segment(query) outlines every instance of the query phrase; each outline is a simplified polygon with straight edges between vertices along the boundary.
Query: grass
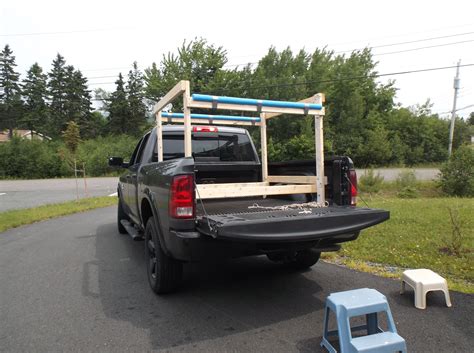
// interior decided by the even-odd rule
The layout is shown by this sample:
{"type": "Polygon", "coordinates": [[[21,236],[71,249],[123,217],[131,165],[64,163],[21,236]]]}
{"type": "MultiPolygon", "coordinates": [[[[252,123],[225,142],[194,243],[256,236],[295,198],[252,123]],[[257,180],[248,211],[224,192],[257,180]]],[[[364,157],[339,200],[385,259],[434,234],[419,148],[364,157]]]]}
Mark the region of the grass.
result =
{"type": "Polygon", "coordinates": [[[386,222],[363,231],[356,241],[344,244],[342,251],[324,256],[328,261],[342,264],[355,269],[376,273],[389,277],[398,277],[405,268],[428,268],[439,273],[447,278],[451,289],[474,294],[474,220],[472,216],[474,208],[474,198],[448,198],[444,197],[432,198],[427,197],[412,199],[404,199],[382,196],[376,196],[367,201],[370,207],[385,209],[391,211],[391,218],[386,222]],[[463,237],[461,254],[457,256],[445,250],[451,242],[452,227],[448,207],[457,210],[461,224],[461,232],[463,237]]]}
{"type": "Polygon", "coordinates": [[[98,197],[81,199],[78,201],[71,201],[62,203],[46,205],[27,209],[12,210],[0,213],[0,233],[8,229],[17,227],[52,218],[80,212],[82,212],[97,208],[109,206],[117,204],[117,198],[115,197],[103,196],[105,197],[98,197]]]}

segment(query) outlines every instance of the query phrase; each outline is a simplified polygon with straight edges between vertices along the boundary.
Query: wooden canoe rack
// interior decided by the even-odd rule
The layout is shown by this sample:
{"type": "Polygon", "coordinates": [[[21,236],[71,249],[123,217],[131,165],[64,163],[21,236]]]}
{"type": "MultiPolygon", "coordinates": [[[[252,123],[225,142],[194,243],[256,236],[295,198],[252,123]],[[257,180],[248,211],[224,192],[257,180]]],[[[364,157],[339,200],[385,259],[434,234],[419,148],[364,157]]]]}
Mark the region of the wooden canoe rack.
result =
{"type": "Polygon", "coordinates": [[[324,175],[323,126],[324,108],[324,95],[320,93],[299,102],[288,102],[195,94],[191,95],[189,81],[182,80],[171,89],[155,106],[153,111],[156,121],[158,161],[163,161],[162,122],[184,123],[184,151],[185,157],[192,157],[192,142],[191,138],[192,123],[203,124],[209,124],[259,126],[261,134],[261,148],[262,182],[210,184],[197,184],[197,197],[203,199],[274,195],[317,193],[317,203],[325,204],[324,186],[326,182],[324,175]],[[268,119],[274,118],[282,114],[292,114],[301,116],[310,115],[315,116],[315,144],[316,176],[300,176],[268,175],[267,140],[266,123],[268,119]],[[258,113],[257,117],[228,116],[223,115],[191,114],[191,108],[215,110],[227,110],[258,113]],[[177,113],[163,112],[162,110],[179,96],[183,96],[183,113],[177,113]]]}

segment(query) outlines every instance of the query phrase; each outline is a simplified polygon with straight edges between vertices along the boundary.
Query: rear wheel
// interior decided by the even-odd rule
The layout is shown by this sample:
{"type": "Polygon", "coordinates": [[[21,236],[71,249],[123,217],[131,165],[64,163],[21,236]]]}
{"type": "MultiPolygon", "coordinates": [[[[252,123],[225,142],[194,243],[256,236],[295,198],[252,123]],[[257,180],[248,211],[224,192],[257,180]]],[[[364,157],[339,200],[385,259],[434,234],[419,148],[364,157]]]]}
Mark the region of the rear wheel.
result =
{"type": "Polygon", "coordinates": [[[119,199],[117,211],[117,224],[118,230],[120,234],[125,234],[128,232],[127,231],[123,225],[122,226],[121,220],[129,220],[129,218],[123,209],[122,201],[121,200],[119,196],[119,199]]]}
{"type": "Polygon", "coordinates": [[[145,255],[147,267],[147,275],[150,286],[155,293],[160,294],[173,292],[181,281],[183,268],[182,263],[168,256],[164,253],[160,244],[158,234],[153,218],[149,218],[146,225],[145,232],[145,255]]]}

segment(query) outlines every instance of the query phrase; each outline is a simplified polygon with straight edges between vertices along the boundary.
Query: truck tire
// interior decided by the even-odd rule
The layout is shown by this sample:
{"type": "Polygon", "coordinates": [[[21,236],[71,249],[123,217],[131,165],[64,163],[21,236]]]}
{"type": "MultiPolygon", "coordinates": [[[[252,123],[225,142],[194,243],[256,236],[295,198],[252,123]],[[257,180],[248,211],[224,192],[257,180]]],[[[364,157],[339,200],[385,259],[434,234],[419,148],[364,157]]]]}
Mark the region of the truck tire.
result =
{"type": "Polygon", "coordinates": [[[182,277],[183,267],[182,263],[168,256],[163,252],[153,218],[151,216],[147,222],[145,230],[145,253],[147,272],[148,281],[152,290],[157,294],[162,294],[171,292],[175,290],[181,281],[182,277]]]}
{"type": "Polygon", "coordinates": [[[120,234],[127,234],[127,231],[123,225],[122,226],[121,220],[129,220],[129,218],[123,209],[122,202],[120,198],[119,196],[119,198],[117,212],[117,224],[118,230],[120,234]]]}

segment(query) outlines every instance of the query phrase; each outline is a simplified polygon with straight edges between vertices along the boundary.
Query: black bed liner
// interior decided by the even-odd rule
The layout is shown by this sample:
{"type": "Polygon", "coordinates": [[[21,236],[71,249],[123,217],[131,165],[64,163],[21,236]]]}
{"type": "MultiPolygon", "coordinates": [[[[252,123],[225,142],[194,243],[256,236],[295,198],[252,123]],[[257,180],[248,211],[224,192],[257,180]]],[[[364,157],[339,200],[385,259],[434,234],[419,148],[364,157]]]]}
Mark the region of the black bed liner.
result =
{"type": "Polygon", "coordinates": [[[389,212],[380,209],[358,208],[346,206],[311,207],[307,206],[286,208],[285,206],[299,203],[294,201],[269,198],[265,199],[259,198],[248,198],[235,200],[221,200],[213,202],[204,202],[206,213],[199,203],[197,210],[197,228],[200,232],[217,238],[226,239],[260,241],[297,241],[316,240],[341,234],[356,234],[361,230],[389,219],[389,212]]]}

